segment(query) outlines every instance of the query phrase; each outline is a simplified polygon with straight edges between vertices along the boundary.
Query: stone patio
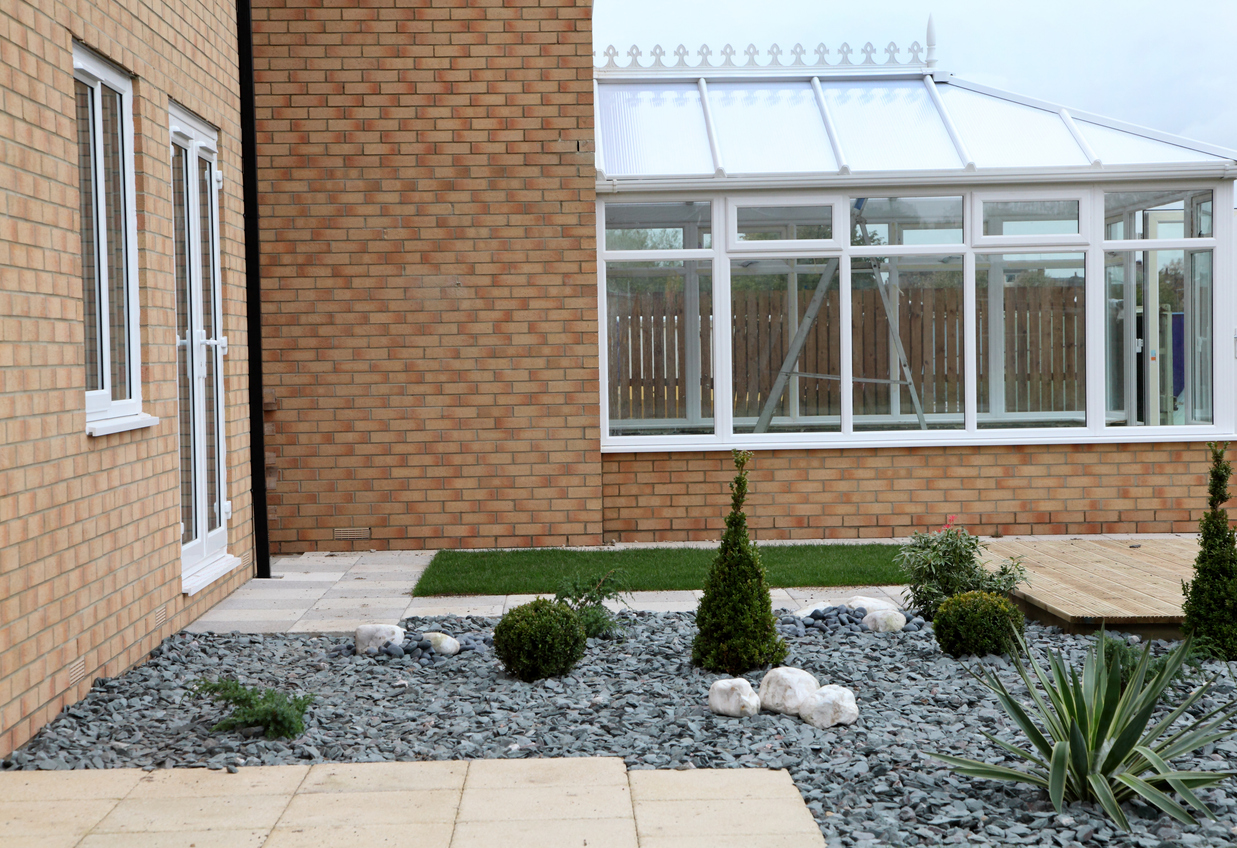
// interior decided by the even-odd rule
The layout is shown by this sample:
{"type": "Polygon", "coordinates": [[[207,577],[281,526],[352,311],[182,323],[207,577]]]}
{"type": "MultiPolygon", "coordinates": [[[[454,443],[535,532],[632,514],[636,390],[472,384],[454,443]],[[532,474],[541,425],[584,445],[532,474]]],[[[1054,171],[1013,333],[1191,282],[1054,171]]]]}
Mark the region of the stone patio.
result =
{"type": "Polygon", "coordinates": [[[744,769],[628,772],[619,758],[570,758],[306,765],[243,768],[237,773],[191,769],[16,772],[0,773],[0,844],[8,848],[244,848],[339,848],[414,845],[418,848],[580,848],[692,848],[796,848],[825,845],[821,832],[786,770],[744,769]]]}

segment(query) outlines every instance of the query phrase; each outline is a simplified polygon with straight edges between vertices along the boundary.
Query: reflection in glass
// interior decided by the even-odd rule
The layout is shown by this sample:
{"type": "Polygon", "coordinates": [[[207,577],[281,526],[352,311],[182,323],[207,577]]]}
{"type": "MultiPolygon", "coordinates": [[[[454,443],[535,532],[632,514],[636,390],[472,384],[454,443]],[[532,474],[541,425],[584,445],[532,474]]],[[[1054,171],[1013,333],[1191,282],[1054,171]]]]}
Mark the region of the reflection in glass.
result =
{"type": "MultiPolygon", "coordinates": [[[[222,428],[220,404],[221,400],[220,349],[216,346],[206,348],[205,391],[203,400],[205,429],[206,475],[207,530],[212,532],[223,524],[223,488],[219,485],[223,478],[219,464],[222,448],[218,441],[222,428]]],[[[219,333],[216,321],[214,246],[211,164],[206,160],[198,159],[198,199],[203,329],[208,340],[218,340],[219,333]]]]}
{"type": "Polygon", "coordinates": [[[988,236],[1020,236],[1075,235],[1079,233],[1079,200],[1063,200],[1057,201],[983,201],[983,235],[988,236]]]}
{"type": "Polygon", "coordinates": [[[604,207],[606,232],[605,245],[607,250],[649,250],[711,248],[711,204],[706,202],[633,204],[607,202],[604,207]]]}
{"type": "Polygon", "coordinates": [[[1195,191],[1167,190],[1158,192],[1109,192],[1105,194],[1105,238],[1112,240],[1129,239],[1168,239],[1213,237],[1211,190],[1195,191]]]}
{"type": "Polygon", "coordinates": [[[738,433],[834,431],[840,430],[840,259],[780,259],[736,260],[731,263],[731,286],[734,431],[738,433]]]}
{"type": "Polygon", "coordinates": [[[94,116],[92,91],[82,81],[75,81],[77,134],[78,138],[80,231],[85,325],[85,347],[86,391],[96,391],[104,388],[102,369],[103,353],[101,348],[99,320],[100,300],[98,272],[98,237],[95,218],[97,200],[94,159],[94,116]]]}
{"type": "Polygon", "coordinates": [[[1105,253],[1107,375],[1107,425],[1112,426],[1212,424],[1213,418],[1213,288],[1211,251],[1149,250],[1105,253]]]}
{"type": "Polygon", "coordinates": [[[738,206],[736,211],[738,241],[803,240],[827,240],[832,238],[832,206],[794,206],[772,207],[738,206]]]}
{"type": "Polygon", "coordinates": [[[851,207],[851,245],[904,245],[963,244],[963,197],[908,197],[854,198],[851,207]]]}
{"type": "Polygon", "coordinates": [[[908,256],[852,259],[851,330],[852,338],[854,430],[926,429],[961,429],[964,425],[963,259],[956,256],[908,256]]]}
{"type": "Polygon", "coordinates": [[[129,307],[126,254],[125,186],[123,165],[126,153],[123,148],[121,94],[104,85],[102,91],[103,188],[106,235],[108,303],[110,322],[109,343],[111,390],[112,400],[125,400],[131,398],[129,352],[129,307]]]}
{"type": "Polygon", "coordinates": [[[609,423],[611,435],[713,433],[712,279],[709,261],[677,261],[673,262],[610,262],[605,265],[609,423]]]}
{"type": "Polygon", "coordinates": [[[178,145],[173,145],[174,248],[175,252],[177,341],[177,367],[179,410],[178,420],[179,430],[181,505],[182,519],[182,544],[189,544],[197,539],[196,462],[194,430],[193,358],[191,354],[190,323],[191,293],[190,288],[187,162],[186,151],[178,145]]]}
{"type": "Polygon", "coordinates": [[[1085,426],[1085,253],[1070,253],[1066,254],[976,255],[976,331],[978,424],[979,428],[1041,426],[1085,426]]]}

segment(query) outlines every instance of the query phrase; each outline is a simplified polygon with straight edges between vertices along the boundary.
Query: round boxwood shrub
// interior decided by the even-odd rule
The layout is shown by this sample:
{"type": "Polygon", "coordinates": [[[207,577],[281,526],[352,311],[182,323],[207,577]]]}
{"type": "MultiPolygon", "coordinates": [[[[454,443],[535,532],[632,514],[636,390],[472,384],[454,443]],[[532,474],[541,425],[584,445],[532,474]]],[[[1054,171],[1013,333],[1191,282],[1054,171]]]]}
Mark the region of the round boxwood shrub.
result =
{"type": "Polygon", "coordinates": [[[542,598],[511,609],[494,629],[493,644],[496,655],[510,674],[526,682],[567,673],[584,655],[586,636],[577,613],[566,604],[542,598]]]}
{"type": "Polygon", "coordinates": [[[951,656],[999,654],[1008,652],[1015,632],[1023,634],[1025,621],[1023,613],[1006,598],[990,592],[971,591],[948,598],[940,604],[934,622],[936,639],[942,650],[951,656]]]}

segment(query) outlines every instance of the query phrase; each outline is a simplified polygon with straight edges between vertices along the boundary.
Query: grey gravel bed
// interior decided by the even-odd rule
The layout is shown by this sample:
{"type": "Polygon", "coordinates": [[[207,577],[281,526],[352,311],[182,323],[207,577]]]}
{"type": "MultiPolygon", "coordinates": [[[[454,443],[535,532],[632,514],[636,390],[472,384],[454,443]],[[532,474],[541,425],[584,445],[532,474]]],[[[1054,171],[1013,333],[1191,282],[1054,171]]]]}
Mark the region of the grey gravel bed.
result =
{"type": "MultiPolygon", "coordinates": [[[[149,661],[119,678],[103,680],[2,764],[3,768],[236,767],[315,762],[619,755],[632,768],[763,767],[788,769],[831,845],[996,845],[1229,846],[1237,842],[1237,789],[1231,782],[1201,793],[1221,820],[1187,828],[1142,805],[1127,806],[1134,832],[1122,834],[1091,805],[1075,805],[1059,817],[1039,790],[955,776],[924,752],[932,749],[1000,763],[1004,753],[980,736],[983,729],[1020,744],[1019,736],[996,703],[959,663],[939,652],[930,630],[889,634],[808,632],[786,637],[792,651],[786,663],[855,690],[861,713],[856,725],[820,731],[792,717],[764,713],[746,719],[716,718],[706,708],[708,686],[718,677],[691,667],[688,653],[695,630],[692,613],[624,613],[625,642],[591,641],[585,658],[569,676],[527,684],[507,677],[490,650],[467,651],[424,668],[411,659],[330,656],[352,640],[340,637],[177,634],[157,648],[149,661]],[[245,682],[316,694],[302,737],[292,742],[210,731],[225,712],[216,702],[188,691],[194,680],[236,675],[245,682]]],[[[494,619],[443,617],[407,620],[408,629],[482,635],[493,629],[494,619]]],[[[1037,651],[1052,645],[1080,660],[1089,640],[1030,624],[1027,637],[1037,651]]],[[[1175,762],[1181,768],[1227,769],[1237,762],[1237,745],[1230,741],[1175,762]]],[[[1010,681],[1016,679],[1005,660],[985,659],[1010,681]]],[[[1216,697],[1231,698],[1234,686],[1224,678],[1216,697]]],[[[762,673],[747,675],[757,685],[762,673]]]]}

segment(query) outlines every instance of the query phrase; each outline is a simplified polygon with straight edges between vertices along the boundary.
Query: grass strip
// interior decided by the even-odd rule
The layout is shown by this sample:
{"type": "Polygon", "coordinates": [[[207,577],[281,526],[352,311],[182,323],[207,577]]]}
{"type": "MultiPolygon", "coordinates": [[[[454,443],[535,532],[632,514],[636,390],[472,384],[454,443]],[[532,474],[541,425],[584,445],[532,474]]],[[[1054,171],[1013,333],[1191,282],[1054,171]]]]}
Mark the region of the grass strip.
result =
{"type": "MultiPolygon", "coordinates": [[[[587,551],[552,549],[505,551],[440,551],[423,574],[413,592],[414,596],[538,594],[555,592],[566,577],[600,575],[614,568],[621,571],[628,591],[701,590],[716,551],[712,549],[684,548],[660,548],[587,551]]],[[[906,582],[904,575],[893,559],[899,547],[887,544],[760,546],[760,551],[771,587],[868,585],[894,585],[906,582]]]]}

